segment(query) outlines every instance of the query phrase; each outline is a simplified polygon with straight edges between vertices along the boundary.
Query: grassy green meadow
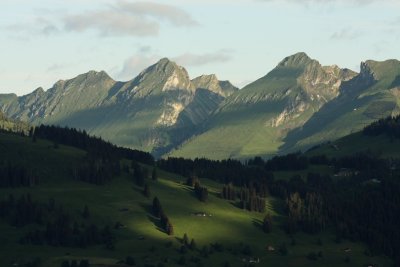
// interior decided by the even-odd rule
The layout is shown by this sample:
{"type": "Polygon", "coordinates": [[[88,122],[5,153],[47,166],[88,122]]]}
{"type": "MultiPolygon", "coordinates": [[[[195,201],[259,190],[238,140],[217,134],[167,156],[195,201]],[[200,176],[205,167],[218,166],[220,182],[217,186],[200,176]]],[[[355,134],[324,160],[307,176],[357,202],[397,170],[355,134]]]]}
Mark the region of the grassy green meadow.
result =
{"type": "MultiPolygon", "coordinates": [[[[268,198],[266,203],[268,212],[273,216],[273,226],[272,233],[267,234],[262,231],[261,224],[264,214],[242,210],[229,201],[218,197],[222,184],[202,178],[201,183],[209,188],[209,197],[206,203],[199,202],[190,187],[184,185],[186,178],[158,170],[158,181],[148,180],[152,197],[146,198],[142,193],[142,189],[134,185],[130,174],[125,173],[106,184],[101,186],[73,180],[69,170],[83,159],[85,151],[61,145],[56,149],[52,143],[42,140],[33,143],[30,138],[0,133],[0,160],[4,159],[22,162],[35,169],[41,178],[40,185],[29,188],[0,188],[0,199],[6,198],[11,193],[16,197],[24,193],[30,193],[34,201],[47,202],[50,197],[62,204],[72,217],[79,218],[85,205],[89,206],[90,216],[89,220],[99,225],[121,223],[124,227],[113,230],[116,235],[115,250],[108,250],[102,246],[94,246],[83,249],[79,248],[22,245],[17,242],[32,226],[16,228],[0,221],[0,258],[1,266],[11,266],[39,256],[44,267],[58,267],[64,259],[89,259],[92,266],[126,266],[122,263],[116,264],[130,255],[134,258],[137,266],[223,266],[227,262],[232,266],[246,266],[242,259],[259,258],[261,262],[254,266],[272,266],[276,267],[297,266],[365,266],[370,263],[376,266],[392,266],[389,258],[378,256],[371,257],[364,254],[366,248],[363,244],[347,241],[335,242],[335,236],[328,231],[318,235],[308,235],[300,233],[290,237],[284,233],[280,226],[284,218],[282,211],[284,204],[280,199],[268,198]],[[157,227],[159,221],[150,214],[152,200],[155,195],[159,198],[164,209],[174,227],[174,236],[169,236],[157,227]],[[188,250],[184,255],[179,252],[181,245],[180,241],[185,232],[190,239],[195,238],[197,250],[188,250]],[[201,248],[217,242],[222,245],[219,249],[215,249],[206,257],[200,254],[201,248]],[[321,252],[323,256],[313,261],[306,258],[310,252],[321,252]],[[286,244],[288,255],[281,255],[277,249],[283,244],[286,244]],[[250,247],[251,255],[242,254],[246,244],[250,247]],[[194,216],[197,211],[212,215],[204,217],[194,216]],[[267,246],[274,246],[275,251],[267,251],[267,246]],[[351,252],[344,252],[344,248],[351,248],[351,252]],[[186,261],[182,263],[182,256],[186,261]],[[349,261],[345,262],[347,256],[349,261]]],[[[130,165],[129,161],[122,161],[123,165],[130,165]]],[[[280,173],[281,177],[284,180],[285,173],[280,173]]]]}

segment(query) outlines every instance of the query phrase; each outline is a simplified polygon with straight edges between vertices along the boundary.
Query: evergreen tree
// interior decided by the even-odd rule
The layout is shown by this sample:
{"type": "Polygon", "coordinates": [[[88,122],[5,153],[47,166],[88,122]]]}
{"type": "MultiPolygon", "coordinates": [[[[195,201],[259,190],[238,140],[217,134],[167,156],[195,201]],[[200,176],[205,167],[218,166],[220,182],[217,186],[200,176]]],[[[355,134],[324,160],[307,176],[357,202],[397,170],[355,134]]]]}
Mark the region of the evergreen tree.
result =
{"type": "Polygon", "coordinates": [[[271,231],[272,226],[272,222],[270,214],[269,214],[265,215],[265,216],[263,220],[262,228],[265,233],[270,233],[271,231]]]}
{"type": "Polygon", "coordinates": [[[155,181],[158,179],[157,170],[155,166],[152,171],[152,180],[155,181]]]}
{"type": "Polygon", "coordinates": [[[172,235],[174,234],[174,230],[173,226],[169,220],[166,226],[166,233],[171,236],[172,235]]]}
{"type": "Polygon", "coordinates": [[[145,197],[149,198],[151,194],[150,191],[149,185],[146,183],[145,184],[143,192],[144,196],[147,196],[145,197]]]}
{"type": "Polygon", "coordinates": [[[189,248],[192,250],[196,250],[197,246],[195,241],[192,237],[192,239],[190,243],[189,248]]]}
{"type": "Polygon", "coordinates": [[[154,216],[160,218],[161,218],[162,213],[163,213],[161,204],[158,198],[156,197],[154,197],[152,207],[152,211],[154,216]]]}
{"type": "Polygon", "coordinates": [[[182,240],[183,245],[186,247],[190,246],[189,245],[189,239],[186,233],[185,232],[182,240]]]}

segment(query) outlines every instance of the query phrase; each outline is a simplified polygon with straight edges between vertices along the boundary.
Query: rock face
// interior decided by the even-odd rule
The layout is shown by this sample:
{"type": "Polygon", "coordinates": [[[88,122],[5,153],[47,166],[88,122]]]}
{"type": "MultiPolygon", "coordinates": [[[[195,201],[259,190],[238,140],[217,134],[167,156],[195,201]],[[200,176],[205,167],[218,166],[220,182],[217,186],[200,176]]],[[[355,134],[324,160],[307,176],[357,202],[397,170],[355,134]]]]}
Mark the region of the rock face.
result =
{"type": "Polygon", "coordinates": [[[229,81],[219,81],[216,75],[212,74],[213,75],[203,75],[196,78],[192,80],[192,82],[196,88],[206,89],[219,95],[223,97],[227,97],[238,91],[238,88],[234,87],[229,81]]]}
{"type": "Polygon", "coordinates": [[[91,71],[69,80],[60,81],[45,92],[41,87],[27,95],[18,98],[15,94],[0,95],[0,110],[13,119],[25,120],[34,124],[42,123],[64,125],[83,129],[120,145],[152,152],[156,156],[166,155],[190,157],[227,158],[244,158],[258,155],[267,156],[306,148],[324,141],[332,140],[361,129],[368,123],[382,117],[399,113],[400,93],[400,61],[390,60],[381,62],[369,60],[362,63],[359,74],[347,69],[342,69],[337,66],[323,66],[303,52],[285,58],[269,73],[240,90],[227,81],[219,81],[215,75],[203,75],[191,80],[184,68],[165,58],[146,69],[133,79],[127,82],[114,81],[104,72],[91,71]]]}
{"type": "Polygon", "coordinates": [[[144,70],[135,78],[127,82],[118,82],[113,80],[104,72],[91,71],[66,81],[58,81],[53,87],[46,91],[40,88],[25,96],[5,95],[0,95],[0,109],[10,117],[27,121],[36,124],[43,123],[64,125],[84,129],[93,134],[99,135],[119,145],[127,146],[157,153],[178,144],[194,132],[193,127],[201,123],[214,111],[229,92],[237,89],[228,82],[221,82],[222,88],[214,74],[206,77],[213,77],[212,83],[217,83],[217,87],[202,85],[200,89],[195,83],[191,81],[187,72],[184,68],[164,57],[158,62],[144,70]],[[177,135],[177,129],[184,132],[177,135]],[[214,90],[218,90],[217,94],[214,90]]]}

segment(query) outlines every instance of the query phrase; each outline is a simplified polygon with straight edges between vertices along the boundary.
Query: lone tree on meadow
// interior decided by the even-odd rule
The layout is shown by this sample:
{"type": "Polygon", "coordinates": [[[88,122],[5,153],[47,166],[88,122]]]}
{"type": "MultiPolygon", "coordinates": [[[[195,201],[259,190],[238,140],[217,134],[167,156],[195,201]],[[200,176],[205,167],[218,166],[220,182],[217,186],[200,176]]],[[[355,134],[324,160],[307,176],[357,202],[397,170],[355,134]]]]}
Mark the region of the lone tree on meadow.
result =
{"type": "Polygon", "coordinates": [[[265,233],[270,233],[272,228],[272,220],[270,214],[269,214],[265,215],[265,216],[263,220],[262,228],[265,233]]]}
{"type": "Polygon", "coordinates": [[[158,198],[156,197],[154,197],[152,207],[152,212],[155,217],[160,218],[162,214],[163,213],[161,204],[158,198]]]}

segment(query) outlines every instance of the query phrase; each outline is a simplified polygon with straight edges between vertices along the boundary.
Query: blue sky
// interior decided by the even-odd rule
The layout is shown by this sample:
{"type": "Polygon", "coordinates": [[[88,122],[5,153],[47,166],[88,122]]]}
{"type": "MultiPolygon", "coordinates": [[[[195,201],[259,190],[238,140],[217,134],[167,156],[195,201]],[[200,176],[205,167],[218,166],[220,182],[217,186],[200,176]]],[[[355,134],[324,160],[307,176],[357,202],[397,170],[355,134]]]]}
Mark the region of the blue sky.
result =
{"type": "Polygon", "coordinates": [[[396,0],[198,0],[142,1],[119,0],[1,0],[0,8],[0,93],[26,94],[38,87],[49,88],[59,79],[68,79],[91,70],[105,70],[115,80],[130,80],[146,67],[166,56],[186,68],[192,78],[202,74],[215,73],[220,79],[229,80],[240,87],[265,75],[284,57],[302,51],[326,65],[334,64],[356,70],[361,62],[368,59],[383,60],[393,58],[400,59],[400,1],[396,0]]]}

